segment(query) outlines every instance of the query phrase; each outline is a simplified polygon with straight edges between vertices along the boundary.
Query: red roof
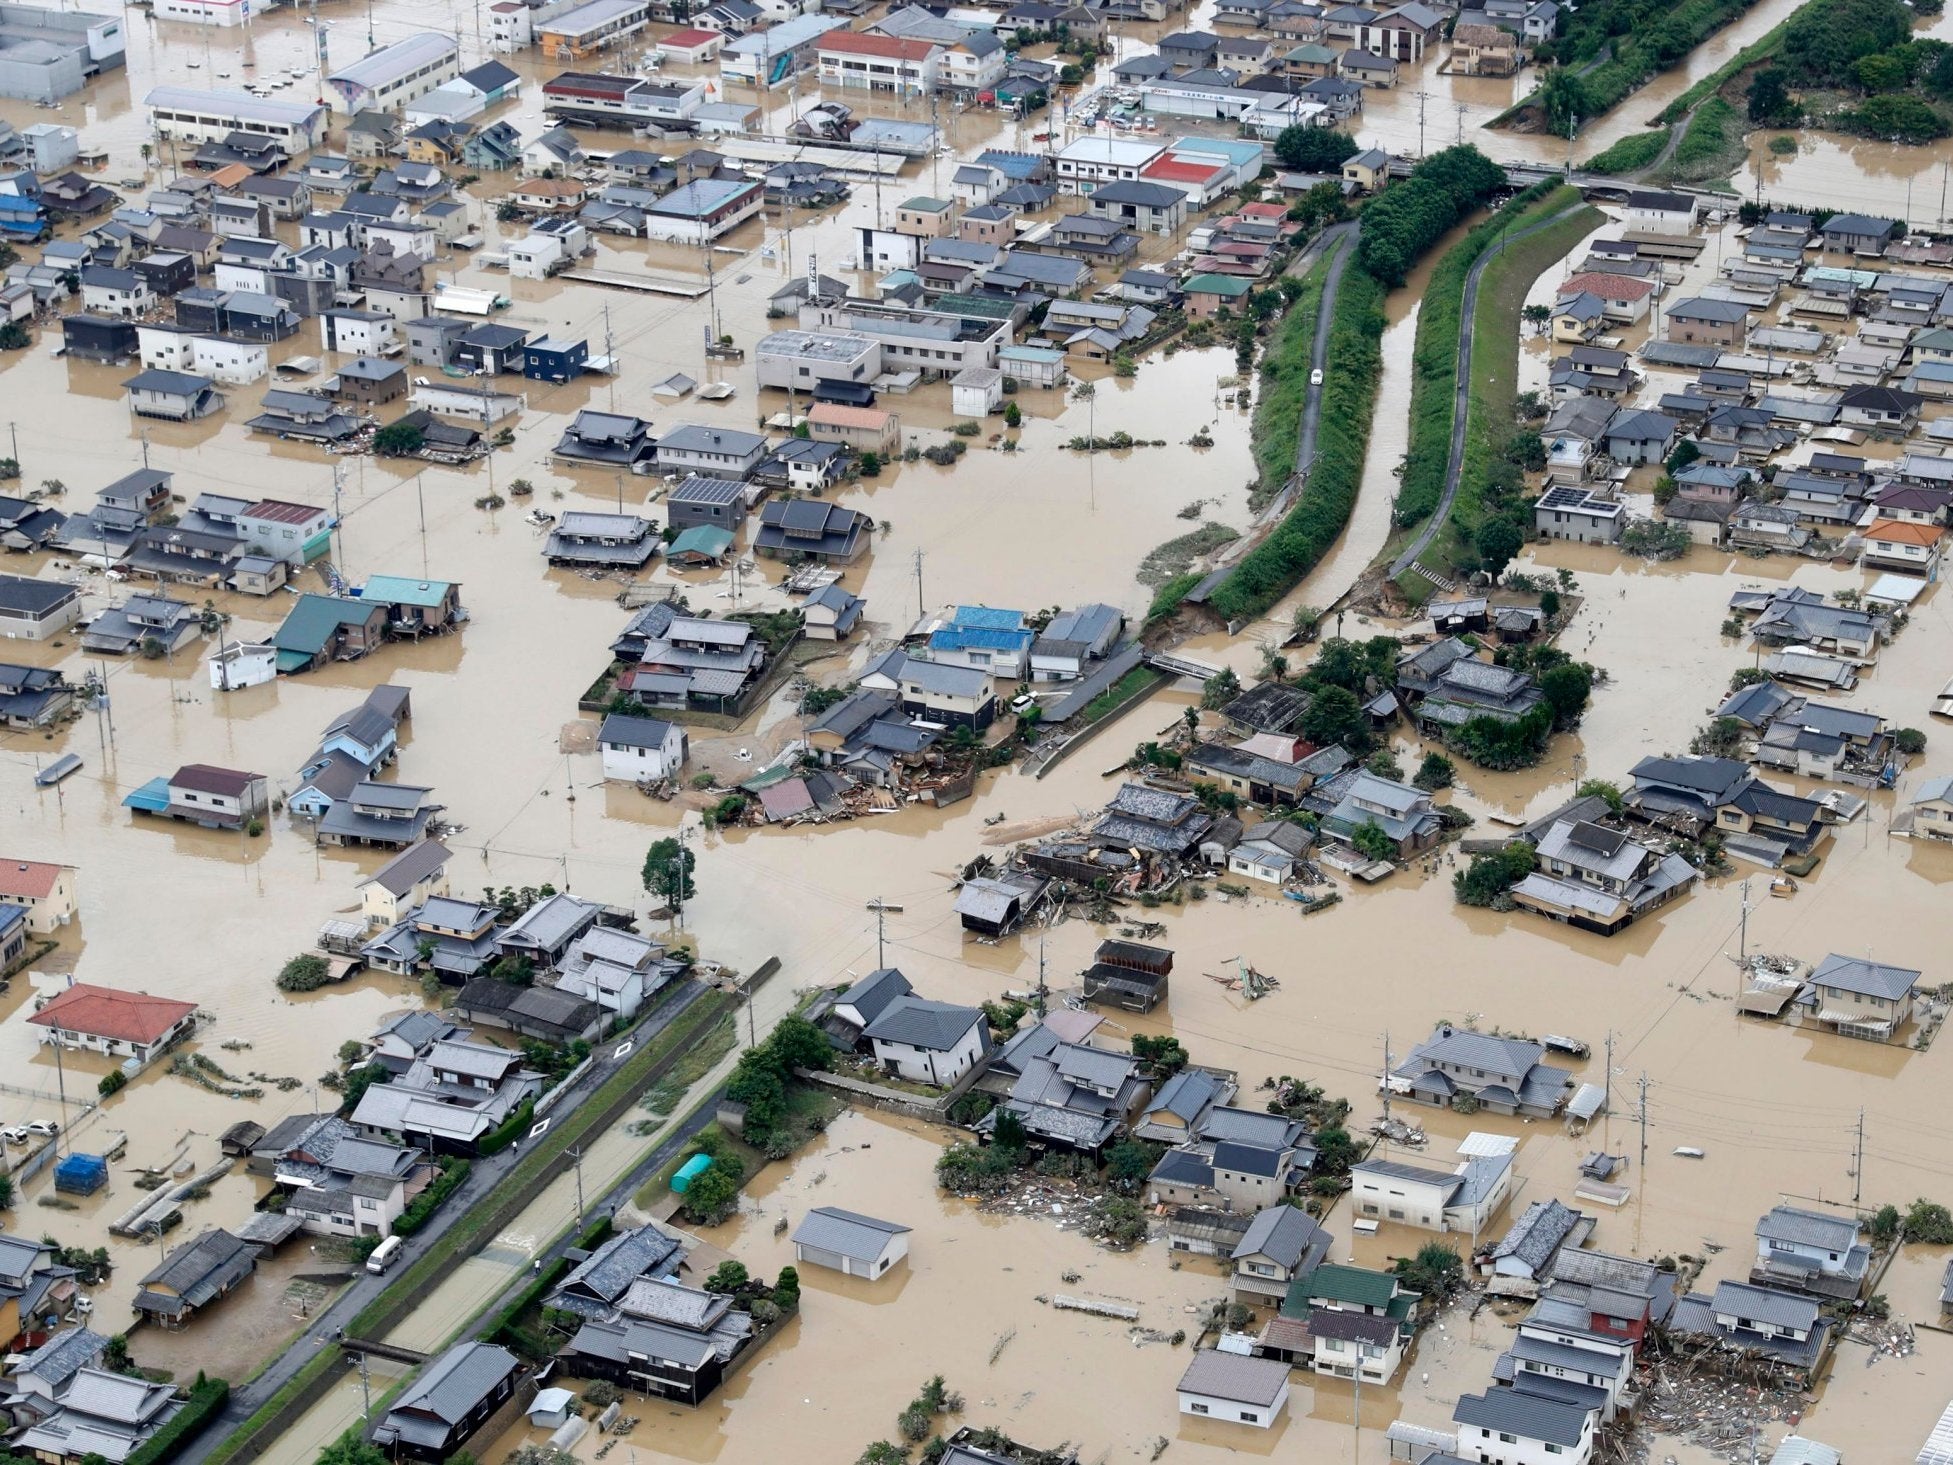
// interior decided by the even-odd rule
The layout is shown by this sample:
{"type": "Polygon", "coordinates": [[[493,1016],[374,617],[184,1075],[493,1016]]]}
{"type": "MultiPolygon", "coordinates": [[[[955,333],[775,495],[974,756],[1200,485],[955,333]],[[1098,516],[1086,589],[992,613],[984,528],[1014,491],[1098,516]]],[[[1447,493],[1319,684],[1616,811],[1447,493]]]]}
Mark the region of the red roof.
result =
{"type": "Polygon", "coordinates": [[[309,522],[321,513],[320,509],[287,501],[265,499],[255,504],[245,512],[247,517],[286,523],[301,524],[309,522]]]}
{"type": "Polygon", "coordinates": [[[76,982],[27,1019],[31,1024],[131,1043],[153,1044],[194,1011],[196,1004],[76,982]]]}
{"type": "Polygon", "coordinates": [[[1225,165],[1218,162],[1205,163],[1185,162],[1167,157],[1162,157],[1141,170],[1141,176],[1148,179],[1178,182],[1204,182],[1218,173],[1225,171],[1225,165]]]}
{"type": "Polygon", "coordinates": [[[53,863],[6,860],[0,862],[0,897],[41,899],[50,895],[65,866],[53,863]]]}
{"type": "Polygon", "coordinates": [[[848,31],[831,33],[819,42],[817,49],[820,53],[840,53],[865,55],[909,61],[923,61],[941,48],[931,42],[848,31]]]}
{"type": "Polygon", "coordinates": [[[1605,299],[1630,302],[1644,298],[1654,290],[1654,284],[1646,279],[1600,272],[1585,272],[1571,277],[1561,284],[1557,293],[1562,297],[1583,292],[1605,299]]]}
{"type": "Polygon", "coordinates": [[[687,28],[664,36],[658,44],[682,48],[692,48],[711,41],[723,39],[719,32],[698,28],[687,28]]]}
{"type": "Polygon", "coordinates": [[[1866,532],[1866,537],[1870,540],[1892,543],[1907,543],[1929,547],[1937,543],[1944,534],[1938,526],[1888,519],[1878,519],[1866,532]]]}

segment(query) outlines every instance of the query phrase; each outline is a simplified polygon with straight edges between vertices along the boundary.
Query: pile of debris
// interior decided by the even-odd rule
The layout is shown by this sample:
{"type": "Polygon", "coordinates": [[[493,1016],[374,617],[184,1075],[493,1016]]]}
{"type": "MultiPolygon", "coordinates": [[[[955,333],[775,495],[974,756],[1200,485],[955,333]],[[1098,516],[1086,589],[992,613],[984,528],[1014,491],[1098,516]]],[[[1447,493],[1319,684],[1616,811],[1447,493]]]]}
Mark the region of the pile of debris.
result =
{"type": "Polygon", "coordinates": [[[1808,1394],[1799,1387],[1762,1378],[1743,1381],[1709,1375],[1671,1361],[1657,1365],[1643,1390],[1631,1431],[1624,1442],[1626,1459],[1637,1464],[1649,1459],[1654,1436],[1676,1439],[1731,1460],[1748,1460],[1753,1430],[1791,1420],[1808,1407],[1808,1394]]]}

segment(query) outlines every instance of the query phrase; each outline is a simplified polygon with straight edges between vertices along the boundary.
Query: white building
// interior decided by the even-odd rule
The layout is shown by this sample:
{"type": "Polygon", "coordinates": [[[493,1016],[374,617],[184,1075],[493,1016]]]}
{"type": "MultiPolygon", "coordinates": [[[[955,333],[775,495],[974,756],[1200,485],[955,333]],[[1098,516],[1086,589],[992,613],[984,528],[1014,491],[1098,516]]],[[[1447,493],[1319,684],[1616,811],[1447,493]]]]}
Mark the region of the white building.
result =
{"type": "Polygon", "coordinates": [[[980,418],[1002,410],[1004,373],[995,367],[968,367],[952,378],[952,405],[954,414],[959,417],[980,418]]]}
{"type": "Polygon", "coordinates": [[[268,7],[263,0],[153,0],[152,13],[155,18],[227,28],[241,26],[268,7]]]}
{"type": "Polygon", "coordinates": [[[909,96],[929,91],[936,85],[938,66],[944,48],[931,42],[853,31],[839,31],[823,36],[816,48],[820,82],[823,87],[855,88],[878,93],[909,96]]]}
{"type": "Polygon", "coordinates": [[[604,779],[614,781],[643,782],[674,778],[682,768],[687,758],[687,736],[682,727],[658,719],[614,714],[605,717],[597,736],[604,779]]]}
{"type": "Polygon", "coordinates": [[[315,102],[261,98],[245,91],[205,91],[183,86],[162,86],[152,89],[145,98],[155,135],[162,140],[196,144],[222,140],[235,130],[274,140],[293,156],[323,144],[329,119],[329,110],[315,102]]]}
{"type": "Polygon", "coordinates": [[[267,344],[192,333],[179,328],[138,326],[139,355],[145,367],[203,375],[223,385],[242,386],[265,378],[269,369],[267,344]]]}
{"type": "Polygon", "coordinates": [[[1593,1456],[1596,1410],[1512,1388],[1498,1387],[1481,1395],[1463,1394],[1452,1415],[1459,1428],[1460,1457],[1494,1465],[1587,1465],[1593,1456]]]}
{"type": "Polygon", "coordinates": [[[1197,1351],[1176,1387],[1179,1413],[1268,1429],[1280,1419],[1288,1404],[1290,1367],[1286,1361],[1212,1349],[1197,1351]]]}
{"type": "Polygon", "coordinates": [[[836,1207],[821,1206],[810,1210],[792,1236],[798,1265],[817,1265],[852,1276],[879,1278],[908,1254],[910,1228],[836,1207]]]}
{"type": "Polygon", "coordinates": [[[229,691],[270,683],[276,680],[276,662],[278,647],[269,643],[226,643],[211,655],[207,663],[212,691],[229,691]]]}
{"type": "Polygon", "coordinates": [[[1060,193],[1068,195],[1091,194],[1101,183],[1134,179],[1166,149],[1163,143],[1106,137],[1089,136],[1077,139],[1056,156],[1055,171],[1060,193]]]}
{"type": "Polygon", "coordinates": [[[871,1045],[875,1061],[888,1074],[914,1082],[946,1087],[954,1085],[989,1049],[987,1020],[980,1009],[903,995],[890,1002],[864,1031],[863,1036],[871,1045]]]}
{"type": "Polygon", "coordinates": [[[459,44],[453,36],[422,30],[381,48],[326,78],[337,109],[350,115],[366,110],[390,111],[460,75],[459,44]]]}
{"type": "Polygon", "coordinates": [[[321,316],[322,345],[326,351],[363,356],[380,356],[390,354],[400,345],[395,318],[384,312],[346,309],[325,311],[321,316]]]}

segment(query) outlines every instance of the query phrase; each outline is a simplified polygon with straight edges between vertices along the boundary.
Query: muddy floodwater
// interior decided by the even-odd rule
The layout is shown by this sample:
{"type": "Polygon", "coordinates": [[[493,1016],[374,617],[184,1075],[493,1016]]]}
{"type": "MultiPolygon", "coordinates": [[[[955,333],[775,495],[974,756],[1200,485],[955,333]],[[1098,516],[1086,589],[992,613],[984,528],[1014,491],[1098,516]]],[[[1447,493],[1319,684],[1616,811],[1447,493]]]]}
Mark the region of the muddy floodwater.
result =
{"type": "MultiPolygon", "coordinates": [[[[121,805],[128,791],[189,761],[257,770],[286,792],[325,725],[383,681],[413,692],[396,777],[432,785],[453,822],[456,892],[545,882],[641,909],[644,847],[689,820],[702,863],[685,922],[705,955],[743,969],[780,958],[758,1020],[777,1015],[800,989],[846,982],[878,961],[872,899],[890,903],[885,955],[930,996],[971,1001],[1030,986],[1041,952],[1056,987],[1072,987],[1105,929],[1078,922],[989,944],[966,939],[952,908],[955,873],[1012,829],[1088,815],[1115,787],[1099,773],[1181,714],[1192,693],[1165,690],[1040,781],[1012,768],[986,777],[971,801],[813,829],[704,831],[683,808],[602,783],[594,756],[559,749],[626,616],[616,583],[549,571],[519,508],[485,513],[474,500],[525,476],[548,511],[642,505],[654,482],[554,467],[546,454],[583,406],[746,428],[786,402],[755,391],[751,365],[706,368],[700,341],[709,326],[751,347],[773,291],[810,267],[846,272],[855,228],[946,182],[954,157],[929,159],[817,219],[756,219],[711,252],[605,242],[597,266],[710,282],[696,301],[506,279],[455,255],[439,274],[512,295],[509,322],[602,340],[621,368],[611,381],[529,389],[513,445],[463,472],[322,455],[246,434],[264,385],[233,390],[220,418],[138,432],[120,399],[127,371],[53,359],[50,335],[0,361],[0,419],[15,426],[27,484],[59,478],[70,513],[147,457],[187,499],[207,489],[339,504],[333,559],[355,583],[378,572],[457,580],[473,617],[461,633],[240,693],[212,693],[195,645],[161,661],[83,659],[73,641],[8,644],[7,657],[103,679],[107,703],[56,734],[0,734],[0,852],[79,866],[82,919],[0,996],[0,1122],[66,1116],[70,1148],[129,1147],[99,1195],[54,1209],[46,1174],[29,1181],[9,1228],[115,1249],[118,1272],[96,1295],[97,1327],[118,1328],[155,1248],[109,1239],[109,1225],[145,1198],[136,1170],[213,1178],[178,1234],[247,1219],[261,1182],[215,1169],[223,1130],[332,1103],[315,1085],[343,1043],[423,1000],[416,984],[381,975],[288,999],[271,982],[383,857],[322,849],[281,816],[258,839],[139,820],[121,805]],[[207,1015],[193,1049],[262,1097],[228,1099],[158,1067],[91,1109],[104,1062],[37,1047],[24,1015],[69,976],[194,1000],[207,1015]],[[731,401],[665,403],[648,388],[675,371],[735,386],[731,401]],[[55,791],[36,789],[35,768],[66,752],[86,766],[55,791]]],[[[1630,1155],[1628,1203],[1600,1215],[1596,1246],[1649,1256],[1711,1253],[1707,1280],[1741,1275],[1755,1217],[1782,1197],[1842,1204],[1953,1197],[1950,1054],[1868,1044],[1734,1017],[1736,944],[1800,955],[1869,954],[1945,982],[1953,851],[1891,837],[1891,816],[1923,777],[1953,769],[1928,705],[1953,668],[1947,591],[1935,586],[1847,702],[1929,730],[1928,754],[1826,845],[1824,863],[1793,900],[1757,900],[1742,934],[1741,875],[1715,879],[1612,940],[1452,902],[1449,864],[1408,870],[1311,918],[1281,899],[1215,900],[1159,912],[1178,960],[1170,1002],[1149,1018],[1108,1020],[1101,1041],[1172,1031],[1202,1062],[1238,1069],[1249,1098],[1263,1078],[1294,1073],[1349,1097],[1367,1125],[1386,1049],[1400,1054],[1441,1018],[1582,1037],[1595,1052],[1577,1076],[1611,1086],[1612,1109],[1591,1135],[1495,1117],[1423,1116],[1439,1161],[1474,1127],[1520,1137],[1514,1205],[1572,1193],[1580,1157],[1597,1146],[1630,1155]],[[1213,980],[1242,958],[1281,985],[1255,1005],[1213,980]]],[[[1035,1300],[1065,1285],[1138,1302],[1143,1326],[1171,1333],[1222,1286],[1210,1265],[1098,1251],[1055,1216],[986,1215],[935,1194],[930,1166],[943,1135],[857,1114],[751,1187],[748,1214],[707,1238],[769,1273],[789,1256],[774,1221],[830,1199],[914,1225],[913,1260],[878,1289],[809,1272],[804,1315],[701,1411],[649,1409],[629,1447],[642,1460],[850,1459],[935,1371],[967,1397],[966,1418],[1102,1458],[1145,1458],[1158,1438],[1195,1461],[1235,1452],[1378,1462],[1391,1417],[1442,1424],[1460,1392],[1484,1386],[1507,1323],[1489,1311],[1427,1335],[1396,1390],[1365,1391],[1360,1431],[1347,1393],[1299,1380],[1288,1424],[1256,1440],[1178,1419],[1170,1393],[1186,1352],[1035,1300]]],[[[845,583],[868,598],[869,635],[810,669],[839,685],[917,613],[959,600],[1031,608],[1101,599],[1140,614],[1150,595],[1134,573],[1148,549],[1192,527],[1182,509],[1242,528],[1252,467],[1229,349],[1146,359],[1133,379],[1099,378],[1092,397],[1025,391],[1018,453],[980,437],[955,468],[910,464],[837,493],[885,527],[845,583]],[[1119,431],[1166,445],[1082,456],[1064,442],[1119,431]]],[[[1608,671],[1584,725],[1527,774],[1462,773],[1451,800],[1481,820],[1538,815],[1586,776],[1620,777],[1645,753],[1681,750],[1752,651],[1718,633],[1730,592],[1742,586],[1863,587],[1859,571],[1709,553],[1651,567],[1604,550],[1554,544],[1529,551],[1520,569],[1572,572],[1580,603],[1561,645],[1608,671]]],[[[112,153],[109,179],[141,174],[142,96],[162,74],[226,86],[310,59],[310,32],[294,14],[215,34],[132,15],[130,66],[56,112],[0,103],[15,123],[65,119],[112,153]]],[[[1299,604],[1331,604],[1384,545],[1405,433],[1417,291],[1390,298],[1383,388],[1360,501],[1340,546],[1263,624],[1186,649],[1246,670],[1299,604]]],[[[1844,1358],[1808,1426],[1856,1458],[1895,1459],[1916,1446],[1945,1401],[1949,1348],[1927,1334],[1910,1360],[1844,1358]]],[[[485,1253],[451,1275],[399,1338],[436,1347],[573,1215],[560,1183],[485,1253]]],[[[1735,28],[1588,133],[1583,149],[1625,133],[1792,7],[1763,0],[1735,28]]],[[[1515,84],[1438,77],[1426,66],[1428,148],[1510,103],[1515,84]]],[[[704,609],[785,608],[775,567],[742,579],[654,571],[704,609]]],[[[1833,175],[1859,169],[1887,210],[1905,175],[1844,149],[1781,186],[1847,205],[1833,175]]],[[[380,42],[438,21],[479,54],[473,7],[392,2],[372,10],[380,42]]],[[[1412,87],[1369,95],[1363,140],[1416,150],[1417,102],[1412,87]]],[[[1898,1314],[1933,1317],[1941,1257],[1907,1253],[1885,1288],[1898,1314]]],[[[350,1377],[275,1457],[296,1465],[360,1406],[350,1377]]],[[[955,156],[1021,136],[992,115],[940,111],[955,156]]],[[[918,443],[936,442],[952,417],[936,386],[890,402],[918,443]]],[[[128,589],[41,555],[0,567],[77,583],[93,613],[128,589]]],[[[775,748],[799,732],[783,694],[719,744],[775,748]]],[[[229,639],[268,637],[290,600],[227,596],[229,639]]],[[[592,1172],[621,1175],[649,1143],[618,1129],[592,1145],[592,1172]]],[[[328,6],[335,64],[365,48],[366,16],[328,6]]],[[[1390,1226],[1353,1250],[1370,1263],[1415,1249],[1422,1236],[1390,1226]]],[[[1557,157],[1554,139],[1479,136],[1494,157],[1557,157]]],[[[181,1348],[137,1337],[136,1356],[187,1367],[181,1348]]],[[[1937,174],[1915,178],[1914,217],[1937,210],[1937,174]]],[[[873,103],[859,110],[923,118],[926,104],[873,103]]],[[[535,85],[508,116],[534,131],[535,85]]],[[[1331,1215],[1339,1257],[1352,1249],[1347,1216],[1331,1215]]],[[[555,70],[532,55],[517,61],[532,84],[555,70]]],[[[1352,616],[1348,635],[1406,629],[1352,616]]],[[[308,330],[273,358],[316,350],[308,330]]]]}

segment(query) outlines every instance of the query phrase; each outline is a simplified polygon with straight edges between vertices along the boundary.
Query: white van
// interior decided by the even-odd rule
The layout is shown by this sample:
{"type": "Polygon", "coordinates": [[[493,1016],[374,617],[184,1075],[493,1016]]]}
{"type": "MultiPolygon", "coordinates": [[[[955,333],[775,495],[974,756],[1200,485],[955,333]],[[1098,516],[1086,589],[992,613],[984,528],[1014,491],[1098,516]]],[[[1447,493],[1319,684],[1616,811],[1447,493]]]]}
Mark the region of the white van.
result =
{"type": "Polygon", "coordinates": [[[388,1237],[374,1250],[365,1263],[366,1270],[370,1273],[377,1275],[385,1274],[399,1258],[404,1246],[404,1237],[393,1235],[388,1237]]]}

